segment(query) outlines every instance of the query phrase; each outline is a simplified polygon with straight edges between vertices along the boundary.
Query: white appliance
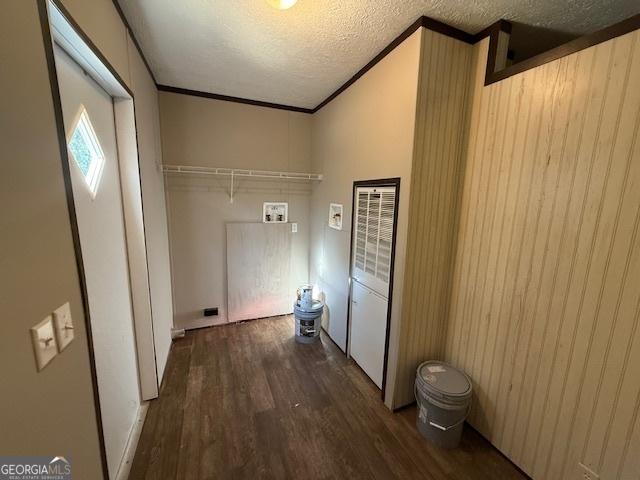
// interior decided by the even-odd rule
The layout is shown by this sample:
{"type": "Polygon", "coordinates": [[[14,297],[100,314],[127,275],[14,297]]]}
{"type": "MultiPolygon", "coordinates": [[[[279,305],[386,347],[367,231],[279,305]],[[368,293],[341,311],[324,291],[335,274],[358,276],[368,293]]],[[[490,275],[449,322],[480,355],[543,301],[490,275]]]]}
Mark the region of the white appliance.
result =
{"type": "Polygon", "coordinates": [[[392,186],[386,187],[357,187],[354,214],[351,277],[352,283],[350,313],[349,354],[379,388],[382,388],[387,324],[387,315],[393,244],[393,229],[396,199],[396,187],[392,186]]]}

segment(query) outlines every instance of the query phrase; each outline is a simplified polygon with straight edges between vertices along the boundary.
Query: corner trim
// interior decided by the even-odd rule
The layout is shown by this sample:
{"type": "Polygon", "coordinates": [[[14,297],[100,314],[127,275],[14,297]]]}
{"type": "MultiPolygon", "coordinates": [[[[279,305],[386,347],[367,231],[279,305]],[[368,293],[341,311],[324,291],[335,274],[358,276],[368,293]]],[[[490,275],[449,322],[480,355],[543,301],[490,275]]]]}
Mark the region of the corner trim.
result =
{"type": "Polygon", "coordinates": [[[475,35],[470,34],[466,32],[429,17],[425,16],[421,16],[400,34],[370,61],[340,87],[313,109],[311,113],[315,113],[321,109],[342,93],[390,53],[406,39],[421,27],[447,36],[469,44],[473,44],[490,34],[492,28],[497,25],[501,28],[506,28],[510,33],[511,25],[502,19],[493,25],[475,35]]]}
{"type": "Polygon", "coordinates": [[[273,103],[262,101],[224,95],[200,91],[165,85],[160,84],[156,84],[158,91],[168,92],[178,94],[187,95],[210,99],[219,100],[250,105],[269,108],[272,108],[309,114],[314,113],[312,109],[287,105],[273,103]]]}
{"type": "MultiPolygon", "coordinates": [[[[160,380],[158,377],[158,366],[156,344],[155,338],[156,334],[155,331],[153,305],[151,287],[151,277],[149,265],[149,251],[147,238],[147,226],[145,220],[143,177],[142,173],[140,144],[138,132],[139,132],[136,108],[136,102],[132,95],[131,99],[133,112],[133,118],[135,134],[138,174],[140,191],[140,201],[142,216],[142,222],[144,241],[145,264],[147,281],[148,285],[150,317],[151,321],[151,334],[153,342],[153,354],[154,368],[156,380],[156,393],[154,398],[158,398],[160,391],[160,380]]],[[[136,354],[138,349],[136,343],[136,354]]],[[[147,401],[152,399],[145,399],[147,401]]]]}
{"type": "Polygon", "coordinates": [[[130,430],[125,447],[125,449],[116,474],[115,480],[127,480],[129,477],[131,469],[142,432],[149,406],[149,401],[145,401],[140,404],[136,413],[136,418],[130,430]]]}
{"type": "Polygon", "coordinates": [[[498,71],[494,72],[499,32],[512,33],[512,24],[502,18],[474,35],[424,15],[417,19],[363,67],[319,104],[313,108],[305,108],[200,91],[165,85],[157,83],[139,44],[117,0],[112,0],[119,14],[159,91],[163,91],[270,108],[313,114],[317,112],[346,90],[384,58],[412,34],[421,27],[447,36],[469,44],[474,44],[487,37],[490,37],[489,54],[485,74],[485,86],[495,83],[522,72],[529,70],[638,29],[640,29],[640,13],[623,21],[590,34],[585,35],[557,47],[498,71]]]}
{"type": "Polygon", "coordinates": [[[500,32],[511,34],[512,28],[512,24],[506,20],[500,19],[479,32],[473,35],[473,39],[470,43],[474,44],[483,39],[493,34],[500,32]]]}
{"type": "Polygon", "coordinates": [[[313,109],[311,113],[315,113],[329,103],[347,89],[372,68],[390,53],[406,39],[422,26],[423,18],[427,17],[420,17],[399,35],[380,52],[370,61],[341,86],[313,109]]]}
{"type": "Polygon", "coordinates": [[[485,72],[485,86],[487,82],[491,77],[495,71],[500,32],[510,33],[511,29],[509,23],[509,31],[503,29],[501,24],[502,20],[495,23],[486,28],[483,32],[487,34],[483,36],[479,36],[479,41],[487,36],[491,39],[490,40],[486,65],[485,72]]]}
{"type": "Polygon", "coordinates": [[[489,73],[495,64],[495,51],[497,48],[498,32],[494,30],[490,32],[489,61],[491,58],[491,53],[493,50],[493,66],[490,61],[487,64],[487,70],[485,78],[485,86],[495,83],[528,70],[535,68],[596,45],[631,32],[640,28],[640,13],[625,20],[590,34],[584,35],[559,46],[522,61],[496,72],[489,73]]]}
{"type": "Polygon", "coordinates": [[[422,27],[450,37],[469,44],[473,44],[490,34],[495,25],[504,30],[510,32],[512,27],[507,21],[501,20],[477,34],[473,35],[427,16],[422,16],[417,19],[363,67],[341,86],[314,108],[306,108],[261,101],[188,89],[160,84],[156,83],[158,90],[168,92],[239,103],[311,114],[315,113],[329,103],[347,89],[417,30],[422,27]]]}

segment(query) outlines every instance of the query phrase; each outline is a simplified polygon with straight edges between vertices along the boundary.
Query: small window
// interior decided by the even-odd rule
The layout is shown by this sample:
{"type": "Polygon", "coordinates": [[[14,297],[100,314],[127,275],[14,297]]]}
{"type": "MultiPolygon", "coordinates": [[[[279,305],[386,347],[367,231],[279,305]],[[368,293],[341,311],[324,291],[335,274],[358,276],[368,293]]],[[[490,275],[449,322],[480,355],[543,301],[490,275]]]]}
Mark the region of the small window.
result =
{"type": "Polygon", "coordinates": [[[95,197],[105,162],[104,155],[95,132],[85,108],[81,106],[81,110],[77,120],[71,137],[68,143],[68,147],[72,155],[86,182],[93,197],[95,197]]]}

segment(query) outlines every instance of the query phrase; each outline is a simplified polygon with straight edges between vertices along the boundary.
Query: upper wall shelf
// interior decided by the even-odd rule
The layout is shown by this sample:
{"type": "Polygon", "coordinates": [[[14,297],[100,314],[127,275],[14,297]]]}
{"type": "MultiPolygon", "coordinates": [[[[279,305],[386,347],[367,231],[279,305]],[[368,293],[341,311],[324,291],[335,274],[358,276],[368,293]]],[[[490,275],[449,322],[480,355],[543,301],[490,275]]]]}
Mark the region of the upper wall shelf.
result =
{"type": "Polygon", "coordinates": [[[283,179],[318,181],[323,179],[323,174],[279,171],[253,170],[214,167],[179,166],[173,165],[164,165],[162,169],[164,173],[195,175],[216,175],[236,177],[253,177],[260,178],[283,179]]]}
{"type": "Polygon", "coordinates": [[[218,176],[226,176],[230,177],[230,202],[233,203],[234,189],[234,177],[245,177],[262,178],[279,180],[321,181],[323,178],[323,174],[280,171],[257,170],[237,169],[214,167],[182,166],[178,165],[163,165],[162,170],[166,174],[189,175],[218,176]]]}

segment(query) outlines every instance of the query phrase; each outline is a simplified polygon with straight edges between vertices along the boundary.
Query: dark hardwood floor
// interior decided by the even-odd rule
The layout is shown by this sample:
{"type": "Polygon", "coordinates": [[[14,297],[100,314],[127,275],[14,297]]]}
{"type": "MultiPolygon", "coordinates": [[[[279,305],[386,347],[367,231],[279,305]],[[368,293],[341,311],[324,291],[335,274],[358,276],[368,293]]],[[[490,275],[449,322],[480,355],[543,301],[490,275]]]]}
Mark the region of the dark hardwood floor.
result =
{"type": "Polygon", "coordinates": [[[381,403],[379,391],[354,362],[348,359],[325,335],[314,345],[295,344],[292,317],[272,318],[194,331],[174,343],[159,400],[151,402],[129,479],[244,479],[267,478],[318,479],[508,479],[525,477],[478,434],[466,425],[461,447],[455,450],[442,450],[430,445],[415,429],[415,406],[393,414],[381,403]]]}

